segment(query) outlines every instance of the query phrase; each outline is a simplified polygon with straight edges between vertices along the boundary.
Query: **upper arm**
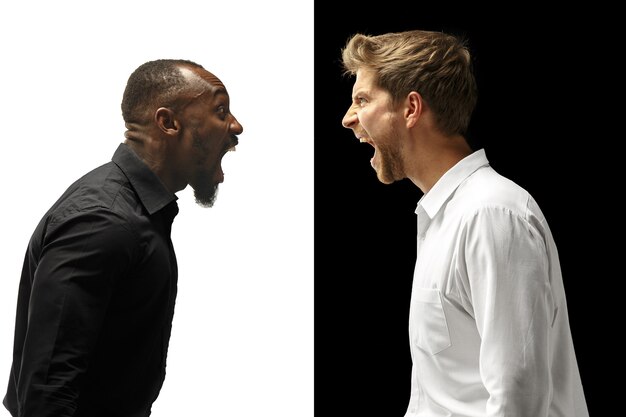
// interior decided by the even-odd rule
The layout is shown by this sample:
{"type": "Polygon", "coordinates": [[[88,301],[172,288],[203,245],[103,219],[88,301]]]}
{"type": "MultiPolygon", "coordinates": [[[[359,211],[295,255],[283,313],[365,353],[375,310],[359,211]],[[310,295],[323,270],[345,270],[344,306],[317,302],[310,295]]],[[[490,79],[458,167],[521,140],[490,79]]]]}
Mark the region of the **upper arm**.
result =
{"type": "Polygon", "coordinates": [[[549,334],[555,307],[550,286],[548,255],[543,235],[521,216],[505,208],[480,209],[466,224],[464,245],[469,294],[478,331],[481,337],[480,360],[480,369],[484,384],[490,393],[490,408],[515,411],[512,415],[532,415],[539,416],[546,405],[546,397],[549,391],[549,334]]]}

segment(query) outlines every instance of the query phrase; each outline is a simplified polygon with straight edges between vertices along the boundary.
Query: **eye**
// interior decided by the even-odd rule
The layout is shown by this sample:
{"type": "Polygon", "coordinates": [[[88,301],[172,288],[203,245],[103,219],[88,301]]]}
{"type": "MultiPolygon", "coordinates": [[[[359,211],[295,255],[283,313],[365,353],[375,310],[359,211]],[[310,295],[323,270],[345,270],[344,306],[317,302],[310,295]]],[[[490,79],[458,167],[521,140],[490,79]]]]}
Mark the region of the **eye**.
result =
{"type": "Polygon", "coordinates": [[[220,106],[217,108],[217,112],[218,116],[221,120],[225,120],[225,119],[229,112],[227,108],[224,106],[220,106]]]}
{"type": "Polygon", "coordinates": [[[355,98],[355,100],[357,104],[362,106],[363,105],[367,103],[367,99],[363,97],[359,96],[355,98]]]}

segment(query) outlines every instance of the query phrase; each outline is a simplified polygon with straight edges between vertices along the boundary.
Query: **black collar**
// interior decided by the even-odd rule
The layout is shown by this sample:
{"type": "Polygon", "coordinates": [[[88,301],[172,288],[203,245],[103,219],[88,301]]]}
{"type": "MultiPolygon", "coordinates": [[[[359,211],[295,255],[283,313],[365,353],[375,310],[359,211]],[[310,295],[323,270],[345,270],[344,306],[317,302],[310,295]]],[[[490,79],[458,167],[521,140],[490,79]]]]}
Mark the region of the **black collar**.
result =
{"type": "Polygon", "coordinates": [[[150,215],[160,210],[169,204],[176,201],[179,198],[173,193],[168,191],[157,175],[143,162],[133,150],[124,143],[120,143],[112,158],[112,160],[125,174],[138,196],[141,202],[150,215]]]}

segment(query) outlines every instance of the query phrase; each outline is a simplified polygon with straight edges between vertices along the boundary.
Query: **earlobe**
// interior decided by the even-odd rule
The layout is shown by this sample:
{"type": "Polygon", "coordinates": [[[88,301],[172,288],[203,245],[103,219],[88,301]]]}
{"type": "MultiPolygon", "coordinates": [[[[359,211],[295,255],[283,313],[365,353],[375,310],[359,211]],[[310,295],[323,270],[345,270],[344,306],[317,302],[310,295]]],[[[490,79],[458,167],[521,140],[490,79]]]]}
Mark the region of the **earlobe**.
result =
{"type": "Polygon", "coordinates": [[[406,105],[404,114],[407,126],[407,127],[411,127],[415,126],[421,115],[423,111],[424,105],[423,99],[419,93],[413,91],[408,94],[406,101],[406,105]]]}
{"type": "Polygon", "coordinates": [[[157,126],[160,130],[166,134],[171,135],[175,135],[178,133],[180,125],[174,114],[172,110],[167,108],[162,107],[157,109],[155,113],[155,122],[157,126]]]}

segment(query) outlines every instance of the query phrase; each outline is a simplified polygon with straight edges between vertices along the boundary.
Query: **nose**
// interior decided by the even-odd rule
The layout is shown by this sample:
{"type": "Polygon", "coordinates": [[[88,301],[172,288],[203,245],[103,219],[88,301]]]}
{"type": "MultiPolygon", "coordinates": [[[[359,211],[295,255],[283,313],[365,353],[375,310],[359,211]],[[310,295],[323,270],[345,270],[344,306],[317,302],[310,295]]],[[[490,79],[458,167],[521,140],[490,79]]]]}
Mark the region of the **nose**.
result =
{"type": "Polygon", "coordinates": [[[344,116],[342,120],[342,123],[343,127],[348,128],[353,128],[354,126],[357,122],[358,121],[356,109],[355,105],[354,104],[350,106],[350,107],[344,116]]]}
{"type": "Polygon", "coordinates": [[[234,116],[231,115],[232,119],[229,127],[231,132],[236,135],[240,135],[243,131],[243,127],[234,116]]]}

